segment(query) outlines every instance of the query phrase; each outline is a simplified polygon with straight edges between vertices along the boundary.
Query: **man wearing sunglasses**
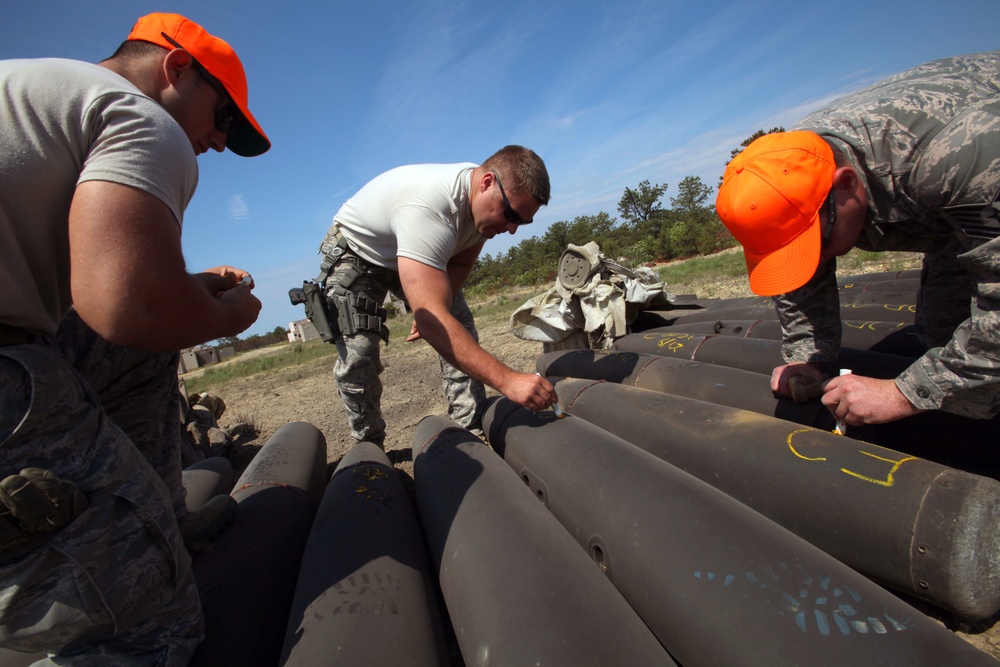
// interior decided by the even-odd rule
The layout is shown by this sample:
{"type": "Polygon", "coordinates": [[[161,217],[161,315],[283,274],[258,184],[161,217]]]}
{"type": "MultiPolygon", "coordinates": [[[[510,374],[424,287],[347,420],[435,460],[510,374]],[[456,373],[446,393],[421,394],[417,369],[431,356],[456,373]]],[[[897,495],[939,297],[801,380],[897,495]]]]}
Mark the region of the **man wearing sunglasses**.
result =
{"type": "Polygon", "coordinates": [[[355,438],[384,446],[385,426],[380,407],[381,391],[379,341],[388,339],[383,303],[388,292],[402,292],[415,318],[408,341],[424,338],[441,355],[441,373],[451,420],[479,434],[486,384],[528,409],[543,410],[557,401],[554,387],[538,375],[515,372],[480,347],[473,317],[461,290],[486,240],[504,232],[514,234],[521,225],[529,224],[538,209],[549,201],[550,185],[544,163],[533,151],[519,146],[506,146],[480,165],[470,163],[412,165],[395,168],[373,179],[340,208],[320,248],[323,259],[318,283],[326,290],[329,319],[338,330],[333,341],[339,349],[334,374],[355,438]]]}
{"type": "Polygon", "coordinates": [[[924,252],[916,319],[918,338],[927,351],[896,379],[882,380],[854,375],[835,377],[825,384],[822,402],[846,424],[884,423],[934,408],[974,418],[990,418],[1000,412],[1000,91],[1000,50],[930,62],[841,99],[803,119],[791,132],[766,135],[752,143],[728,165],[717,199],[717,213],[744,247],[751,287],[757,294],[773,296],[784,334],[783,353],[788,364],[774,370],[771,385],[776,392],[789,396],[789,379],[799,374],[822,382],[839,353],[841,327],[835,259],[852,249],[924,252]]]}
{"type": "Polygon", "coordinates": [[[211,149],[251,157],[265,152],[271,144],[248,109],[246,74],[231,46],[179,14],[152,14],[141,18],[115,54],[97,65],[58,59],[0,61],[0,293],[0,558],[0,646],[21,651],[55,653],[59,664],[187,665],[204,629],[189,556],[217,533],[233,515],[232,499],[221,495],[196,512],[188,512],[181,483],[177,350],[242,331],[256,320],[261,304],[241,282],[247,272],[224,265],[195,275],[186,271],[181,244],[182,217],[198,183],[197,156],[211,149]]]}

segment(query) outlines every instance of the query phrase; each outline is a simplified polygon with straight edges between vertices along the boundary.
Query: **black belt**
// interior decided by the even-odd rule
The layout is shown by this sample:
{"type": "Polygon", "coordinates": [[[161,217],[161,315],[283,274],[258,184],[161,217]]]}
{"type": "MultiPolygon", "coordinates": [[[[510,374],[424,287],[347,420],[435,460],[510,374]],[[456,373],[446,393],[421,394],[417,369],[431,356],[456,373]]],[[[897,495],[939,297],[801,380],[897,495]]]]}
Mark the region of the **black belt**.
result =
{"type": "Polygon", "coordinates": [[[323,252],[321,263],[321,272],[314,281],[323,287],[333,268],[345,253],[354,254],[350,247],[346,238],[338,231],[336,238],[337,242],[333,248],[323,252]]]}
{"type": "Polygon", "coordinates": [[[0,323],[0,346],[5,346],[27,344],[33,340],[33,335],[24,329],[10,325],[0,323]]]}

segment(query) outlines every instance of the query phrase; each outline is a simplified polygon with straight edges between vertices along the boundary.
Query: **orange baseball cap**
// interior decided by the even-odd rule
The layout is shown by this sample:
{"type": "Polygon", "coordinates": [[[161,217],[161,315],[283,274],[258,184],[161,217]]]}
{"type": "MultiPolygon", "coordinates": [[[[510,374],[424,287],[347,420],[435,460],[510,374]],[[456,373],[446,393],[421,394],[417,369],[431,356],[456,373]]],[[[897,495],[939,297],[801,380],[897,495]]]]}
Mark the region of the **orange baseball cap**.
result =
{"type": "Polygon", "coordinates": [[[805,130],[764,135],[757,139],[733,159],[726,168],[716,202],[716,210],[723,223],[743,246],[752,292],[764,296],[771,296],[795,290],[809,282],[818,267],[822,240],[819,212],[831,189],[836,168],[831,147],[817,134],[805,130]]]}
{"type": "Polygon", "coordinates": [[[251,157],[262,154],[270,148],[271,143],[250,111],[248,105],[248,87],[243,65],[233,49],[227,42],[210,34],[199,25],[180,15],[167,13],[153,13],[140,18],[126,39],[149,42],[170,50],[180,47],[189,52],[204,68],[222,84],[242,114],[246,122],[235,121],[227,135],[226,146],[237,155],[251,157]],[[167,37],[177,43],[173,45],[167,37]]]}

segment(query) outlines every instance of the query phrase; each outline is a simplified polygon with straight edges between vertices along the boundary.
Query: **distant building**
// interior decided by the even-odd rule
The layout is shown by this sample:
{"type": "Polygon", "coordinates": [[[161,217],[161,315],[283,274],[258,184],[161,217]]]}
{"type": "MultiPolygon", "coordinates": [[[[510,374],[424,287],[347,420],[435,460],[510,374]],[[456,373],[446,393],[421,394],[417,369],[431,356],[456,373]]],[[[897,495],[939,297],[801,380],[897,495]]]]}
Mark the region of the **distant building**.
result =
{"type": "Polygon", "coordinates": [[[305,342],[314,339],[319,338],[319,332],[309,318],[289,323],[289,329],[288,338],[289,342],[305,342]]]}
{"type": "Polygon", "coordinates": [[[186,373],[206,365],[210,365],[235,356],[235,349],[231,346],[220,349],[212,347],[198,347],[182,350],[180,355],[179,372],[186,373]]]}

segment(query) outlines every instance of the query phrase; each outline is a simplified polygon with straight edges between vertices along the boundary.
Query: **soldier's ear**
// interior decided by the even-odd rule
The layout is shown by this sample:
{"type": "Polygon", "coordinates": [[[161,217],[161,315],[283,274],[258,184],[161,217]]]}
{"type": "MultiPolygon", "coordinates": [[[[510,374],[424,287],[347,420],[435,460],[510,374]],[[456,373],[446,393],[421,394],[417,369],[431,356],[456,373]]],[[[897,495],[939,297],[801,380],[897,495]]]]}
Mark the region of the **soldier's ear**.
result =
{"type": "Polygon", "coordinates": [[[860,181],[859,177],[852,167],[844,166],[836,169],[834,174],[832,187],[839,190],[848,191],[854,191],[860,181]]]}
{"type": "Polygon", "coordinates": [[[847,203],[851,203],[858,209],[857,213],[864,218],[868,204],[868,193],[864,177],[848,165],[835,170],[833,187],[837,190],[838,206],[847,203]]]}
{"type": "Polygon", "coordinates": [[[495,177],[492,170],[484,170],[480,177],[479,186],[478,188],[480,192],[485,192],[490,189],[495,181],[495,177]]]}

